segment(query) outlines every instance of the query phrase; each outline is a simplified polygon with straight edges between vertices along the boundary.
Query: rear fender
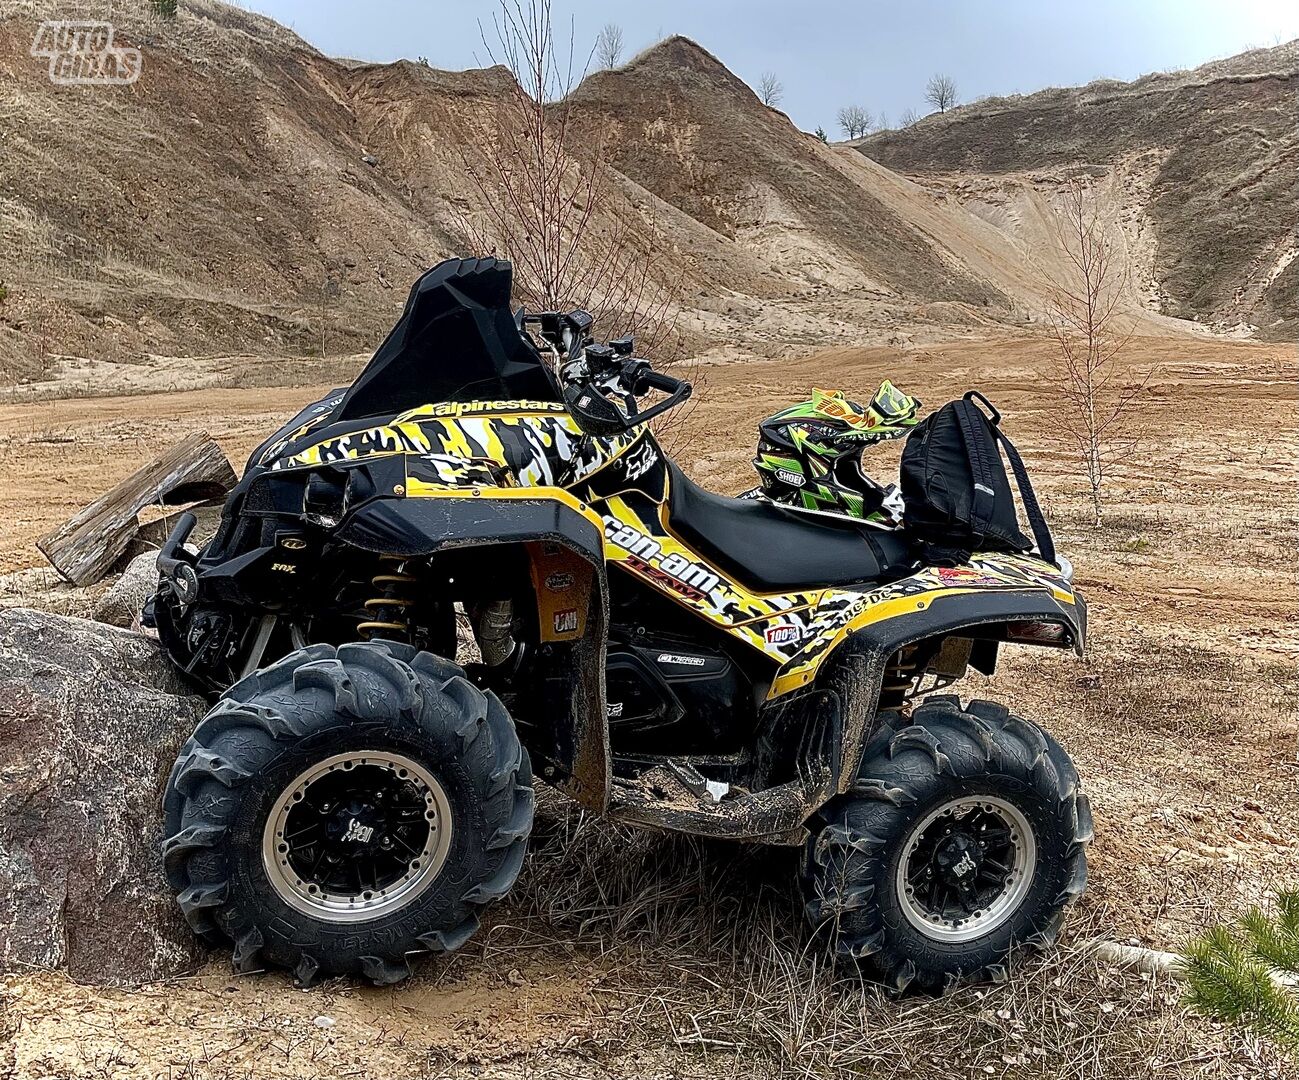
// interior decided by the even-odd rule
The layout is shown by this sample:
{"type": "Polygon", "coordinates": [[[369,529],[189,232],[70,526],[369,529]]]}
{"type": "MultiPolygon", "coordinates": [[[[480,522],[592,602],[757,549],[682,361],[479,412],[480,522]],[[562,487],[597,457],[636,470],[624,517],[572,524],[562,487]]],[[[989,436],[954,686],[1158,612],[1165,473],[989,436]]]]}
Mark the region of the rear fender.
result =
{"type": "Polygon", "coordinates": [[[610,781],[610,758],[604,680],[608,611],[608,588],[603,549],[603,522],[592,510],[563,489],[542,487],[453,489],[429,487],[370,501],[348,515],[336,532],[336,540],[364,550],[410,558],[427,557],[452,550],[493,545],[520,545],[526,553],[537,600],[537,616],[542,644],[570,662],[573,676],[567,716],[560,724],[558,746],[528,746],[545,762],[554,784],[581,804],[600,813],[607,807],[610,781]]]}
{"type": "Polygon", "coordinates": [[[864,745],[871,735],[888,660],[902,648],[931,639],[960,635],[1002,637],[1013,624],[1055,624],[1063,629],[1058,645],[1082,653],[1086,632],[1086,603],[1061,577],[1034,569],[1035,560],[1009,556],[987,561],[986,572],[965,571],[960,586],[947,585],[934,567],[865,595],[857,610],[837,625],[825,628],[822,637],[780,669],[765,710],[777,716],[784,700],[805,697],[798,691],[816,691],[807,700],[835,704],[827,715],[837,730],[824,734],[823,745],[833,750],[829,764],[833,789],[844,793],[854,780],[864,745]],[[1039,581],[1031,587],[1014,587],[1000,574],[1004,571],[1036,577],[1039,581]]]}

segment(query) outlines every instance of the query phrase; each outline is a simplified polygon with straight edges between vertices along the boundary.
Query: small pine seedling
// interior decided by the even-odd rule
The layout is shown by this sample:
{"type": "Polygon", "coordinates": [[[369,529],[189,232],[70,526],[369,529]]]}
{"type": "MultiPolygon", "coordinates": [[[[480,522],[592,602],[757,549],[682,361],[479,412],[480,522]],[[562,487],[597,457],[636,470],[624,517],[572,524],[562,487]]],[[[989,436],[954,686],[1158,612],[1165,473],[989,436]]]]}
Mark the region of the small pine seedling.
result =
{"type": "Polygon", "coordinates": [[[1187,1003],[1204,1014],[1247,1026],[1288,1050],[1299,1050],[1299,990],[1285,987],[1276,975],[1299,975],[1299,889],[1279,893],[1273,913],[1254,907],[1233,926],[1215,926],[1187,948],[1184,968],[1188,986],[1187,1003]]]}

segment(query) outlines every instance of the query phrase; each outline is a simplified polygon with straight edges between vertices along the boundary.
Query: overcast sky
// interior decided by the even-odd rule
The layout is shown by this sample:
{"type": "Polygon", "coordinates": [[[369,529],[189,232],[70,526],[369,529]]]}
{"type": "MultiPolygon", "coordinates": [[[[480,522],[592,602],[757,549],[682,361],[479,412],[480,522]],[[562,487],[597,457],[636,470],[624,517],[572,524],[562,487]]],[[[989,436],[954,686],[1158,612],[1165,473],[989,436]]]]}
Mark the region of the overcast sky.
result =
{"type": "MultiPolygon", "coordinates": [[[[954,77],[962,100],[1082,83],[1101,77],[1129,80],[1151,71],[1193,66],[1255,46],[1272,45],[1299,37],[1299,4],[1293,0],[909,0],[639,0],[553,0],[556,22],[573,23],[583,60],[602,24],[615,22],[624,30],[628,57],[667,35],[678,33],[695,39],[753,86],[766,70],[776,73],[785,87],[781,107],[805,130],[822,125],[834,135],[834,116],[841,104],[856,103],[897,120],[908,107],[924,113],[923,87],[936,70],[954,77]]],[[[497,0],[245,0],[245,4],[282,22],[327,54],[376,61],[425,56],[435,66],[456,70],[480,65],[485,59],[477,21],[490,25],[497,0]]]]}

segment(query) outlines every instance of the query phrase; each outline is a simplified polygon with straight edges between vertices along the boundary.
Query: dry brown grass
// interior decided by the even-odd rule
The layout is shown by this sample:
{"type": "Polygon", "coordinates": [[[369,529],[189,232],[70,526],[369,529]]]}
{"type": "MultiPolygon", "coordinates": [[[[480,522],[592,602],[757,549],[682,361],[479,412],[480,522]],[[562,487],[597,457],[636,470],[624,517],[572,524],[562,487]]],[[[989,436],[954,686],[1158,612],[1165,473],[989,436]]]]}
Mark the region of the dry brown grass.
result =
{"type": "MultiPolygon", "coordinates": [[[[1264,1070],[1271,1060],[1181,1011],[1171,982],[1113,970],[1070,943],[1051,959],[1034,963],[1005,985],[961,991],[944,999],[897,998],[826,962],[823,945],[804,929],[792,873],[796,853],[640,833],[595,821],[565,802],[545,800],[528,872],[511,901],[514,917],[495,928],[485,957],[515,955],[505,936],[536,934],[573,953],[597,951],[611,969],[597,991],[622,1006],[610,1028],[602,1025],[600,1041],[658,1043],[699,1056],[701,1069],[720,1076],[764,1074],[781,1077],[1010,1075],[1029,1077],[1128,1077],[1177,1075],[1192,1061],[1205,1076],[1246,1075],[1245,1062],[1264,1070]]],[[[1107,932],[1106,911],[1094,908],[1070,922],[1071,943],[1107,932]]]]}

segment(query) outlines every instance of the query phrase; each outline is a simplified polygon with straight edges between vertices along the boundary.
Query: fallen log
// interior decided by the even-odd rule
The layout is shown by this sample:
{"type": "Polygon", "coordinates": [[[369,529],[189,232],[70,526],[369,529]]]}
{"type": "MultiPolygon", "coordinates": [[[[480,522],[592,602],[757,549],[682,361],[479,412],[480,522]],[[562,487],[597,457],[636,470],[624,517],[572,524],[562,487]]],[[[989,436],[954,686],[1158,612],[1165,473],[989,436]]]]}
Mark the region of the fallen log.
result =
{"type": "MultiPolygon", "coordinates": [[[[1181,954],[1128,945],[1101,939],[1087,939],[1080,943],[1081,950],[1115,966],[1146,973],[1169,975],[1178,980],[1185,979],[1185,959],[1181,954]]],[[[1266,973],[1269,979],[1279,987],[1288,988],[1299,985],[1299,977],[1291,973],[1268,969],[1266,973]]]]}
{"type": "Polygon", "coordinates": [[[206,432],[186,438],[38,541],[38,547],[63,577],[75,585],[90,585],[101,579],[128,548],[137,532],[139,511],[152,504],[174,506],[222,496],[236,483],[236,475],[224,453],[206,432]]]}
{"type": "Polygon", "coordinates": [[[1082,948],[1104,962],[1120,967],[1152,974],[1169,974],[1181,978],[1183,958],[1179,954],[1123,944],[1102,939],[1090,939],[1081,943],[1082,948]]]}

